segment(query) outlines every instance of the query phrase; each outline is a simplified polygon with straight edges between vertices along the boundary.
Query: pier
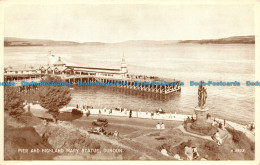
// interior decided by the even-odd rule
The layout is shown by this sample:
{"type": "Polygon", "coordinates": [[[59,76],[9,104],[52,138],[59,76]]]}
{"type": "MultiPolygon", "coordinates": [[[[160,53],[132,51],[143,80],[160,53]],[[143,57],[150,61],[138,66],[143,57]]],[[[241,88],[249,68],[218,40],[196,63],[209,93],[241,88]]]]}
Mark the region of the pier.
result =
{"type": "Polygon", "coordinates": [[[180,80],[172,79],[161,78],[153,76],[139,75],[129,74],[126,63],[123,57],[120,68],[116,69],[107,68],[89,67],[68,65],[64,62],[59,57],[57,61],[51,64],[50,62],[46,65],[23,67],[14,67],[10,66],[4,68],[4,81],[12,81],[16,83],[16,86],[21,86],[21,81],[32,82],[39,82],[43,79],[48,75],[52,75],[61,77],[65,81],[69,82],[72,84],[78,84],[79,81],[85,83],[94,83],[98,82],[103,83],[114,83],[124,82],[128,85],[118,85],[113,87],[120,88],[124,88],[139,91],[141,91],[162,94],[168,94],[176,92],[181,91],[181,86],[175,84],[180,84],[180,80]],[[151,85],[137,85],[133,82],[147,82],[151,85]],[[166,82],[170,85],[160,85],[153,83],[155,82],[162,83],[166,82]]]}

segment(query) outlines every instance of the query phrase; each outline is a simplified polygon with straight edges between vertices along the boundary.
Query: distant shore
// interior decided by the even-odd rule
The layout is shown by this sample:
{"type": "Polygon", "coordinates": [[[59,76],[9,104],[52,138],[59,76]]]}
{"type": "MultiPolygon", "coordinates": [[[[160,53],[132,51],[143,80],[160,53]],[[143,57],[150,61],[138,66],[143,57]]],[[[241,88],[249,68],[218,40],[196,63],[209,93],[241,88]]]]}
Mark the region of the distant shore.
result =
{"type": "Polygon", "coordinates": [[[109,45],[118,45],[122,46],[126,45],[129,46],[133,45],[140,46],[146,46],[167,45],[172,45],[177,43],[180,44],[192,43],[193,44],[255,44],[255,36],[251,35],[249,36],[235,36],[226,38],[214,39],[191,40],[167,40],[163,41],[143,40],[133,40],[121,42],[114,43],[94,42],[83,42],[83,43],[71,41],[58,41],[42,39],[31,39],[21,38],[9,37],[5,37],[4,41],[4,45],[5,47],[26,46],[75,46],[84,45],[88,46],[109,45]]]}

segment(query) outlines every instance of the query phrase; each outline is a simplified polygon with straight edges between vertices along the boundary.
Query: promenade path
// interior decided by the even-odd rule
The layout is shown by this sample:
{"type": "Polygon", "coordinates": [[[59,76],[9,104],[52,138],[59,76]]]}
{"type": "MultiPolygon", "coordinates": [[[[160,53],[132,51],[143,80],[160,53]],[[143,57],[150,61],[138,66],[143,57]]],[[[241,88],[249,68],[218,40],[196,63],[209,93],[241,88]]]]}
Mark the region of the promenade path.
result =
{"type": "MultiPolygon", "coordinates": [[[[192,115],[179,114],[173,113],[155,113],[154,111],[152,116],[152,112],[133,111],[132,112],[132,118],[139,118],[148,119],[163,120],[182,121],[184,121],[189,116],[191,119],[192,115]]],[[[128,110],[123,110],[122,112],[118,110],[112,110],[112,114],[110,110],[111,109],[87,109],[89,110],[82,109],[78,109],[83,112],[83,113],[85,116],[88,110],[90,111],[90,114],[101,115],[118,116],[125,117],[129,117],[130,111],[128,110]]],[[[71,112],[72,109],[76,107],[65,107],[61,109],[60,108],[60,112],[71,112]]]]}
{"type": "MultiPolygon", "coordinates": [[[[153,117],[151,114],[152,112],[132,111],[132,118],[138,118],[149,119],[158,120],[177,121],[183,121],[189,117],[191,118],[193,116],[195,120],[195,115],[178,114],[174,113],[168,113],[160,114],[154,113],[153,117]]],[[[83,115],[86,115],[88,110],[90,111],[90,114],[95,115],[110,116],[114,116],[129,117],[129,115],[130,111],[125,109],[122,112],[118,110],[112,110],[112,114],[110,110],[111,109],[98,109],[94,108],[92,109],[87,109],[89,110],[84,109],[80,109],[83,113],[83,115]]],[[[246,125],[239,124],[231,121],[226,121],[226,126],[230,127],[236,130],[243,132],[251,141],[255,142],[255,136],[254,132],[251,131],[246,128],[246,125]]],[[[47,110],[42,107],[38,104],[30,104],[30,108],[35,110],[48,112],[47,111],[47,110]]],[[[72,109],[76,107],[64,107],[60,109],[60,113],[67,112],[72,112],[72,109]]],[[[222,123],[223,125],[224,121],[225,120],[216,118],[217,121],[222,123]]],[[[27,109],[28,104],[25,108],[27,111],[27,109]]]]}

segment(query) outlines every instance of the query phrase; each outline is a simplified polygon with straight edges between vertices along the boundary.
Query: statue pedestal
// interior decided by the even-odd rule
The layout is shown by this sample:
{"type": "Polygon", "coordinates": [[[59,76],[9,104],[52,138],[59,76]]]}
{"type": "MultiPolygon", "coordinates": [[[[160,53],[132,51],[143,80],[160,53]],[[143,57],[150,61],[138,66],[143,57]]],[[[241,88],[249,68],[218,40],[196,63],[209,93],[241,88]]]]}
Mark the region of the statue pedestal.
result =
{"type": "Polygon", "coordinates": [[[205,107],[201,108],[202,107],[195,107],[194,112],[195,110],[196,117],[196,121],[191,125],[191,129],[198,130],[210,130],[212,128],[212,124],[210,120],[207,119],[207,113],[209,109],[205,107]]]}

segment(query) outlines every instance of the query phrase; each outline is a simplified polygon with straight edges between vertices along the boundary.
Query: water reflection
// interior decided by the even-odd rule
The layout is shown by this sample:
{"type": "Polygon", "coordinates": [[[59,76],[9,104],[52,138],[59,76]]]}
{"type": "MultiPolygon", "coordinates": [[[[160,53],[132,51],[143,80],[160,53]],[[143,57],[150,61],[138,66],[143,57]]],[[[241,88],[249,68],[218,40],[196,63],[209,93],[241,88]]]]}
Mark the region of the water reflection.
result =
{"type": "Polygon", "coordinates": [[[120,96],[124,95],[124,96],[129,98],[129,96],[141,100],[153,100],[166,102],[177,98],[180,97],[180,92],[171,93],[167,94],[153,93],[152,92],[140,91],[131,89],[115,87],[110,87],[92,86],[94,87],[88,86],[73,86],[74,90],[73,93],[85,93],[86,95],[86,92],[90,94],[101,94],[105,96],[108,95],[116,96],[120,96]]]}

